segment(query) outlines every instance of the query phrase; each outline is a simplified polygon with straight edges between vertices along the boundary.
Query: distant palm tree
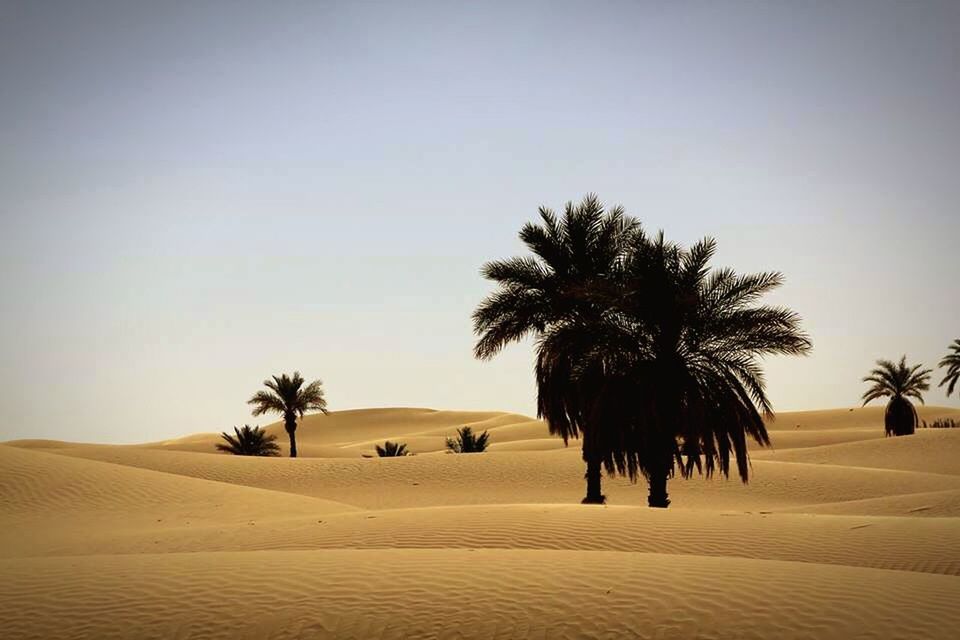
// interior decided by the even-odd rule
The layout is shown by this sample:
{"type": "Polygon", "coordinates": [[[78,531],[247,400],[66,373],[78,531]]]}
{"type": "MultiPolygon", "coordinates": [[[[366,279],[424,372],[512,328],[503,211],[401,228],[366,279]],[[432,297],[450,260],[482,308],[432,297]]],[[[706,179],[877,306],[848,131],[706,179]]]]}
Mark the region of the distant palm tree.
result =
{"type": "Polygon", "coordinates": [[[561,217],[543,206],[539,209],[540,224],[528,223],[522,227],[519,236],[533,255],[489,262],[481,269],[484,277],[498,284],[498,289],[481,302],[473,315],[474,328],[479,337],[474,352],[479,359],[490,359],[507,345],[532,335],[537,341],[537,416],[546,419],[551,434],[562,436],[565,443],[583,434],[582,447],[586,469],[587,491],[583,503],[602,503],[605,499],[601,491],[601,469],[604,452],[600,450],[588,417],[593,400],[587,385],[574,384],[567,373],[593,345],[589,339],[546,339],[558,332],[589,337],[604,321],[616,284],[618,272],[631,236],[640,228],[637,221],[625,215],[621,206],[606,211],[596,195],[589,194],[578,205],[568,202],[561,217]]]}
{"type": "Polygon", "coordinates": [[[456,438],[447,438],[446,443],[446,448],[455,453],[472,453],[485,451],[488,445],[489,437],[488,431],[485,431],[480,434],[475,434],[470,426],[465,426],[458,429],[456,438]]]}
{"type": "Polygon", "coordinates": [[[221,437],[227,444],[221,443],[216,444],[216,449],[236,455],[249,456],[280,456],[280,449],[276,442],[276,436],[268,434],[257,426],[252,428],[247,424],[241,429],[234,427],[235,435],[231,435],[225,432],[221,432],[221,437]]]}
{"type": "Polygon", "coordinates": [[[885,413],[885,435],[890,436],[913,435],[918,422],[918,418],[916,410],[908,398],[913,398],[924,404],[921,392],[929,390],[930,369],[921,369],[922,365],[908,366],[904,355],[898,365],[891,361],[882,359],[877,361],[877,365],[863,381],[873,384],[862,396],[864,406],[872,400],[883,397],[890,397],[885,413]]]}
{"type": "MultiPolygon", "coordinates": [[[[770,443],[762,417],[773,417],[759,360],[766,355],[800,355],[810,352],[811,340],[800,330],[800,316],[787,308],[756,305],[761,296],[781,285],[783,277],[777,272],[740,275],[729,269],[710,270],[709,263],[716,250],[716,242],[709,237],[687,249],[666,241],[661,233],[654,240],[635,232],[624,266],[621,287],[610,302],[611,311],[598,332],[573,337],[572,342],[592,340],[595,348],[569,370],[575,383],[594,387],[590,421],[595,425],[605,468],[636,479],[640,473],[649,479],[649,507],[668,507],[667,481],[677,467],[686,478],[695,471],[729,476],[731,452],[736,458],[736,468],[743,483],[748,480],[747,436],[764,446],[770,443]]],[[[561,333],[549,339],[569,339],[561,333]]]]}
{"type": "Polygon", "coordinates": [[[309,411],[320,411],[327,414],[326,403],[321,381],[316,380],[303,387],[305,381],[299,372],[295,372],[292,377],[286,375],[274,376],[263,383],[270,391],[258,391],[247,403],[254,406],[253,415],[257,416],[270,412],[282,414],[285,428],[290,440],[290,457],[297,457],[296,436],[297,420],[309,411]]]}
{"type": "Polygon", "coordinates": [[[938,367],[948,369],[944,378],[937,386],[949,385],[947,389],[947,396],[952,395],[960,377],[960,338],[953,342],[949,348],[951,352],[949,353],[939,362],[938,367]]]}
{"type": "Polygon", "coordinates": [[[374,446],[379,457],[397,457],[409,455],[406,444],[402,443],[398,443],[390,441],[386,441],[383,446],[378,445],[374,446]]]}

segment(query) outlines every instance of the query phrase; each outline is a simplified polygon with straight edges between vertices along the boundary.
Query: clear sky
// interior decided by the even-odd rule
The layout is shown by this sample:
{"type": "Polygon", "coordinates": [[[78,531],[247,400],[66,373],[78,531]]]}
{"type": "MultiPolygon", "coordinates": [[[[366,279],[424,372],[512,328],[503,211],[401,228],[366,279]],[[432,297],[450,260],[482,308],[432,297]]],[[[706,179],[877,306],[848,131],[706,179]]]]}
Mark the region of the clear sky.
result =
{"type": "MultiPolygon", "coordinates": [[[[531,345],[515,346],[489,364],[473,361],[470,313],[489,289],[478,273],[483,261],[521,252],[516,233],[542,203],[557,208],[592,191],[684,244],[710,234],[720,242],[717,263],[745,271],[782,270],[788,283],[769,300],[797,309],[816,345],[810,358],[768,360],[769,391],[777,410],[854,406],[865,386],[859,381],[879,356],[935,364],[960,332],[960,173],[960,2],[736,3],[732,2],[424,3],[312,2],[208,3],[0,1],[0,438],[35,437],[130,443],[265,421],[251,418],[245,401],[269,374],[295,370],[324,381],[331,410],[389,405],[534,412],[531,345]]],[[[932,388],[927,404],[960,404],[932,388]]]]}

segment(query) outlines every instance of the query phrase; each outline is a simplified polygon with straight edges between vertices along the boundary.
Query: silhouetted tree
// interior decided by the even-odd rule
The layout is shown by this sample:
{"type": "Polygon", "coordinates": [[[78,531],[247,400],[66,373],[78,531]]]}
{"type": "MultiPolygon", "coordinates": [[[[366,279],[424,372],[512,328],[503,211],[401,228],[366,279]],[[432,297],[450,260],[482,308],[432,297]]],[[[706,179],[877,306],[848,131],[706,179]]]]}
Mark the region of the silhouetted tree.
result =
{"type": "Polygon", "coordinates": [[[305,381],[299,372],[295,372],[292,377],[286,375],[274,376],[263,383],[270,391],[258,391],[247,403],[254,406],[253,415],[257,416],[270,412],[282,414],[285,428],[290,440],[290,457],[297,457],[296,436],[297,420],[309,411],[320,411],[326,414],[327,410],[321,381],[316,380],[303,387],[305,381]]]}
{"type": "MultiPolygon", "coordinates": [[[[686,478],[695,471],[729,476],[731,453],[736,459],[736,469],[743,483],[748,481],[747,437],[762,445],[770,444],[763,417],[773,417],[759,358],[768,355],[802,355],[811,349],[810,339],[800,330],[800,316],[787,308],[756,305],[762,296],[782,284],[782,275],[775,272],[740,275],[729,269],[710,270],[709,263],[716,250],[715,240],[707,238],[687,249],[666,241],[662,233],[652,240],[640,231],[633,234],[619,289],[614,295],[601,331],[572,338],[584,342],[593,341],[594,347],[582,361],[564,365],[563,374],[589,388],[594,399],[590,416],[606,470],[623,474],[635,481],[639,473],[649,479],[649,507],[668,507],[667,481],[677,467],[686,478]]],[[[560,331],[556,338],[568,340],[560,331]]]]}
{"type": "Polygon", "coordinates": [[[918,421],[917,411],[908,398],[913,398],[924,404],[921,392],[929,390],[930,369],[922,369],[922,365],[908,366],[904,355],[898,364],[888,360],[878,360],[877,365],[863,381],[873,384],[862,396],[864,406],[872,400],[884,397],[890,398],[885,411],[885,436],[897,436],[914,434],[918,421]]]}
{"type": "Polygon", "coordinates": [[[947,370],[944,379],[940,382],[938,386],[948,385],[946,396],[950,396],[953,392],[960,378],[960,339],[957,339],[950,345],[948,354],[939,362],[938,366],[947,370]]]}
{"type": "Polygon", "coordinates": [[[397,457],[409,455],[406,444],[402,443],[398,443],[390,441],[386,441],[383,446],[378,445],[374,446],[379,457],[397,457]]]}
{"type": "Polygon", "coordinates": [[[533,255],[489,262],[481,269],[484,277],[497,283],[497,290],[480,303],[473,315],[474,328],[479,338],[474,350],[477,358],[490,359],[508,344],[532,335],[537,340],[537,416],[546,419],[551,434],[562,436],[565,443],[583,433],[582,450],[586,467],[587,493],[583,503],[602,503],[605,499],[601,491],[601,466],[604,453],[595,444],[594,431],[586,421],[593,398],[588,387],[571,382],[559,362],[571,368],[584,354],[577,349],[591,350],[593,346],[589,340],[545,339],[559,331],[587,337],[604,322],[624,254],[631,236],[639,227],[635,220],[625,216],[621,206],[606,211],[596,195],[589,194],[578,205],[568,202],[561,217],[543,206],[539,211],[541,224],[527,223],[520,231],[520,238],[533,255]]]}
{"type": "Polygon", "coordinates": [[[217,443],[215,449],[236,455],[251,456],[280,456],[280,449],[276,442],[276,436],[266,434],[266,432],[257,426],[252,428],[247,424],[241,429],[234,427],[235,436],[225,432],[221,432],[221,437],[226,443],[217,443]]]}
{"type": "Polygon", "coordinates": [[[741,276],[726,268],[710,272],[708,264],[716,249],[710,238],[688,249],[664,241],[662,233],[655,241],[647,238],[636,221],[617,208],[606,214],[595,196],[588,196],[579,206],[568,205],[561,219],[541,208],[542,225],[526,224],[520,235],[534,256],[488,263],[483,274],[500,286],[474,313],[478,358],[489,358],[508,343],[532,334],[535,338],[538,415],[546,418],[551,432],[567,439],[582,436],[587,484],[585,503],[602,503],[601,468],[636,479],[639,473],[650,479],[650,506],[667,507],[666,483],[677,462],[684,476],[695,470],[728,475],[731,451],[735,455],[741,480],[748,480],[747,435],[764,445],[769,442],[761,413],[772,415],[758,358],[770,354],[804,355],[812,345],[799,328],[799,317],[788,309],[754,305],[759,298],[783,282],[778,272],[741,276]]]}
{"type": "Polygon", "coordinates": [[[446,448],[455,453],[472,453],[485,451],[489,442],[489,434],[486,430],[480,434],[475,434],[470,426],[465,426],[458,429],[456,438],[446,438],[446,448]]]}

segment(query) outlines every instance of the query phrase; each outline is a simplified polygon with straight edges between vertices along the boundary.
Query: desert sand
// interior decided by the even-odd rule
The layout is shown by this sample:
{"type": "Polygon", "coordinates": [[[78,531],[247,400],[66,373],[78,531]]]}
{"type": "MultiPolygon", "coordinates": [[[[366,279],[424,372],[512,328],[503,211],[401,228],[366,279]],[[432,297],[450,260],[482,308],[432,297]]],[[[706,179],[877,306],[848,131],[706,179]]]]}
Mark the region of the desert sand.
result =
{"type": "MultiPolygon", "coordinates": [[[[585,487],[578,442],[566,448],[536,419],[509,413],[389,409],[354,410],[306,417],[297,432],[301,458],[243,458],[214,452],[216,432],[139,445],[100,445],[26,439],[0,444],[0,632],[2,638],[517,638],[957,638],[960,627],[960,430],[921,429],[913,437],[883,438],[882,407],[783,413],[770,425],[773,449],[752,448],[752,482],[702,478],[670,480],[671,507],[665,511],[646,508],[646,485],[604,477],[608,506],[579,505],[585,487]],[[443,441],[463,424],[490,431],[492,446],[483,454],[447,455],[443,441]],[[404,458],[363,457],[386,439],[405,442],[416,455],[404,458]]],[[[921,418],[960,417],[960,410],[921,406],[921,418]]],[[[286,453],[287,441],[280,424],[270,425],[286,453]]]]}

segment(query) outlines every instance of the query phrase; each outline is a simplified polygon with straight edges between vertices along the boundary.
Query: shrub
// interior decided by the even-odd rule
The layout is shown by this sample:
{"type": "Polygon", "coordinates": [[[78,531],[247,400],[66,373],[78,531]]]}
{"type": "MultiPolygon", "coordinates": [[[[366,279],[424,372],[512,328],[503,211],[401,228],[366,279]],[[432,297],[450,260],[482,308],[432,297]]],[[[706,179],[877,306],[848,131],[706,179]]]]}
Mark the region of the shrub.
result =
{"type": "Polygon", "coordinates": [[[473,432],[472,427],[465,426],[457,430],[457,438],[446,438],[446,448],[450,451],[456,453],[468,453],[481,452],[485,451],[489,443],[489,433],[485,431],[478,435],[473,432]]]}
{"type": "Polygon", "coordinates": [[[952,418],[941,418],[933,421],[933,423],[928,425],[926,421],[923,421],[923,428],[960,428],[960,422],[952,418]]]}
{"type": "Polygon", "coordinates": [[[407,444],[394,442],[387,440],[383,446],[376,445],[375,449],[379,457],[398,457],[410,455],[407,449],[407,444]]]}
{"type": "Polygon", "coordinates": [[[234,455],[251,456],[277,456],[281,453],[279,447],[276,443],[276,436],[268,434],[258,426],[252,428],[247,424],[241,429],[234,427],[235,436],[224,432],[220,436],[226,442],[215,445],[217,449],[234,455]]]}

